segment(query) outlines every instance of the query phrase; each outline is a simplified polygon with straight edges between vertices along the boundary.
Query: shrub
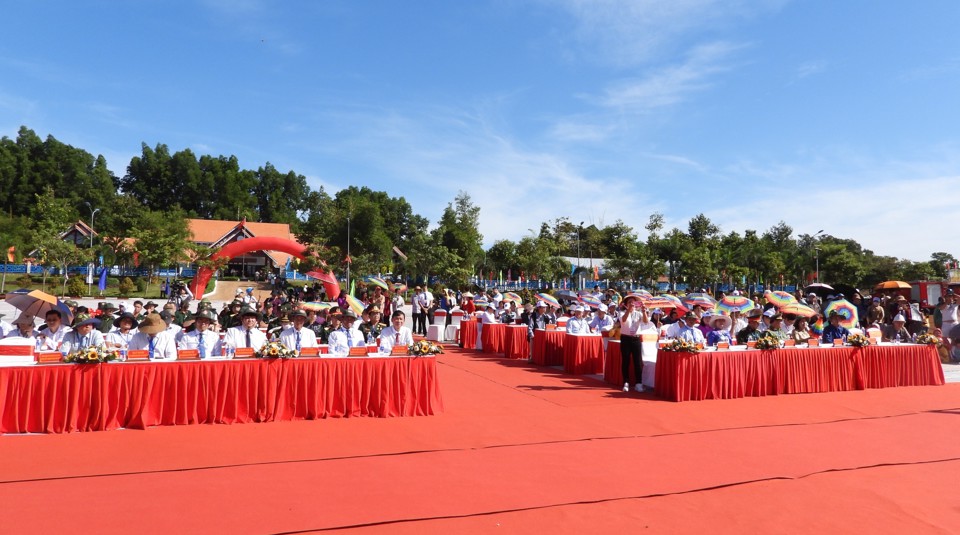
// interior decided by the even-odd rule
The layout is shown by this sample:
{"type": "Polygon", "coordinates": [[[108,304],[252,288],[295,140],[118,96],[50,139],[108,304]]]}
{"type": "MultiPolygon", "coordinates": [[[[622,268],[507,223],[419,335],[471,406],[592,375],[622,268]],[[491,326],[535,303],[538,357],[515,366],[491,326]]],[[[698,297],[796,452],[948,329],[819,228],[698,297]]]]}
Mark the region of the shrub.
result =
{"type": "Polygon", "coordinates": [[[142,277],[137,277],[136,282],[136,288],[139,293],[143,293],[147,291],[148,282],[146,278],[142,277]]]}
{"type": "Polygon", "coordinates": [[[126,297],[130,295],[136,287],[130,277],[124,277],[120,282],[118,286],[118,292],[121,297],[126,297]]]}
{"type": "Polygon", "coordinates": [[[17,278],[17,284],[24,288],[30,288],[33,283],[32,277],[28,274],[24,274],[17,278]]]}
{"type": "Polygon", "coordinates": [[[82,276],[74,276],[69,279],[67,283],[67,291],[68,295],[73,296],[81,296],[86,294],[87,287],[82,276]]]}

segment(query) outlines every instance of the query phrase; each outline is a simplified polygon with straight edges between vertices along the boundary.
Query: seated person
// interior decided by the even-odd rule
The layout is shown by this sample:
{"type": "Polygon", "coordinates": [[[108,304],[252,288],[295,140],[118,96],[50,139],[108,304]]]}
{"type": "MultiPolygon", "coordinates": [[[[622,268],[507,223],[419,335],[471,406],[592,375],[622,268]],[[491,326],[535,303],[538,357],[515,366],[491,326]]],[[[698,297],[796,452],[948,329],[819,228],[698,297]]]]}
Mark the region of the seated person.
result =
{"type": "Polygon", "coordinates": [[[590,331],[594,333],[609,333],[614,327],[614,318],[607,314],[606,307],[602,306],[597,309],[596,315],[589,324],[590,331]]]}
{"type": "Polygon", "coordinates": [[[129,345],[137,331],[139,323],[133,313],[125,312],[113,321],[115,329],[105,335],[105,340],[107,347],[114,348],[121,348],[125,347],[129,348],[129,345]]]}
{"type": "Polygon", "coordinates": [[[840,314],[835,311],[829,315],[829,325],[825,326],[821,338],[824,343],[829,344],[833,344],[836,339],[845,341],[850,334],[850,331],[839,324],[842,318],[840,314]]]}
{"type": "Polygon", "coordinates": [[[340,356],[348,356],[350,348],[357,347],[366,347],[366,342],[362,333],[355,326],[358,316],[349,308],[343,312],[341,320],[342,324],[339,329],[330,333],[328,338],[329,342],[329,351],[331,355],[340,356]]]}
{"type": "Polygon", "coordinates": [[[62,314],[59,310],[53,309],[46,312],[45,317],[46,323],[46,327],[39,332],[44,338],[41,350],[57,350],[65,337],[72,329],[62,324],[62,314]]]}
{"type": "Polygon", "coordinates": [[[222,345],[219,335],[210,328],[218,320],[216,315],[211,309],[202,309],[192,316],[194,329],[183,334],[180,338],[178,345],[178,349],[197,349],[199,353],[200,358],[203,359],[213,356],[221,356],[222,352],[222,345]]]}
{"type": "Polygon", "coordinates": [[[268,343],[266,335],[259,328],[261,317],[260,313],[252,307],[247,306],[242,308],[238,314],[239,318],[239,326],[228,328],[223,340],[223,344],[232,348],[253,348],[255,352],[268,343]]]}
{"type": "Polygon", "coordinates": [[[37,347],[43,344],[42,336],[35,329],[35,316],[31,314],[21,313],[17,319],[13,323],[15,328],[7,334],[5,338],[18,338],[23,339],[23,345],[30,345],[37,347]]]}
{"type": "Polygon", "coordinates": [[[414,343],[413,336],[411,330],[405,326],[405,313],[401,310],[396,310],[391,316],[391,325],[381,330],[379,350],[382,353],[390,353],[395,346],[408,347],[414,343]]]}
{"type": "Polygon", "coordinates": [[[817,336],[810,330],[807,318],[800,316],[794,321],[794,328],[791,334],[791,338],[798,344],[808,344],[809,338],[817,336]]]}
{"type": "Polygon", "coordinates": [[[310,329],[305,327],[307,320],[307,313],[303,310],[296,310],[289,315],[293,325],[287,328],[280,333],[279,340],[285,346],[295,351],[299,354],[302,348],[313,348],[318,347],[315,333],[310,329]]]}
{"type": "Polygon", "coordinates": [[[719,343],[733,344],[733,339],[730,331],[733,324],[732,318],[723,314],[716,314],[709,317],[709,323],[712,330],[706,335],[706,344],[709,346],[715,346],[719,343]]]}
{"type": "Polygon", "coordinates": [[[782,341],[786,340],[789,336],[787,330],[783,328],[783,316],[778,312],[776,312],[769,317],[769,324],[766,331],[768,335],[771,335],[782,341]]]}
{"type": "Polygon", "coordinates": [[[174,335],[167,331],[167,323],[157,314],[148,314],[138,327],[138,332],[133,337],[128,347],[131,350],[147,350],[150,360],[177,360],[177,349],[174,335]]]}
{"type": "Polygon", "coordinates": [[[588,334],[590,331],[589,323],[584,317],[584,307],[578,305],[571,308],[575,316],[568,321],[566,327],[566,332],[570,334],[588,334]]]}
{"type": "Polygon", "coordinates": [[[747,326],[743,328],[737,333],[736,337],[738,345],[744,345],[751,341],[757,341],[760,337],[762,333],[759,329],[760,319],[763,313],[760,309],[752,309],[747,314],[747,326]]]}
{"type": "Polygon", "coordinates": [[[85,313],[78,313],[74,319],[74,323],[71,332],[66,334],[60,348],[62,354],[69,354],[90,347],[98,347],[106,344],[102,333],[94,328],[101,321],[85,313]]]}
{"type": "Polygon", "coordinates": [[[887,342],[910,342],[912,337],[905,326],[906,324],[906,318],[901,314],[897,314],[893,319],[892,325],[884,326],[882,330],[882,341],[887,342]]]}
{"type": "Polygon", "coordinates": [[[380,308],[376,305],[370,305],[366,311],[368,320],[360,325],[359,329],[368,343],[375,343],[377,339],[386,325],[382,323],[382,314],[380,308]]]}
{"type": "Polygon", "coordinates": [[[682,323],[678,329],[676,338],[684,340],[691,343],[704,345],[706,341],[701,330],[698,328],[699,318],[693,311],[688,311],[682,318],[682,323]]]}

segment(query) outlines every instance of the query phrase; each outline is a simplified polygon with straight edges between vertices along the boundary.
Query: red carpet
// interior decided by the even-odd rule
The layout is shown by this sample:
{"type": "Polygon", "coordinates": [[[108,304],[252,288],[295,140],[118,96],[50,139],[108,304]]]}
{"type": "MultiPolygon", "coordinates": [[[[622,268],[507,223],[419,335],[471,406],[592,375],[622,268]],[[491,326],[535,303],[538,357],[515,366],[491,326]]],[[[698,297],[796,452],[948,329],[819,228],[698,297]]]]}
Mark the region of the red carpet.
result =
{"type": "Polygon", "coordinates": [[[960,530],[955,487],[960,478],[960,389],[955,385],[688,403],[663,402],[650,395],[622,394],[597,381],[471,352],[441,355],[440,377],[446,413],[435,417],[309,421],[225,426],[195,426],[63,435],[0,437],[0,501],[5,504],[4,532],[156,532],[279,533],[344,528],[395,533],[508,531],[582,533],[647,527],[658,532],[781,532],[882,532],[938,533],[960,530]]]}

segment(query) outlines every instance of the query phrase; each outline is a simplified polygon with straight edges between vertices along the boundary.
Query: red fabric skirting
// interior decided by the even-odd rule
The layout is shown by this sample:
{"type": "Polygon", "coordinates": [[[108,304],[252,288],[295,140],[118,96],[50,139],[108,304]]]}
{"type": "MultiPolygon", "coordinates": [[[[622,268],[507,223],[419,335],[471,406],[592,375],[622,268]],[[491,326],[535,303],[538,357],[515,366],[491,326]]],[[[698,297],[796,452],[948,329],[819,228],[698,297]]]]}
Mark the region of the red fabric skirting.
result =
{"type": "Polygon", "coordinates": [[[526,325],[510,325],[506,327],[506,333],[504,349],[505,358],[516,359],[527,359],[530,355],[530,345],[527,337],[528,333],[528,329],[526,325]]]}
{"type": "Polygon", "coordinates": [[[756,350],[703,352],[695,354],[662,351],[658,353],[655,388],[659,396],[675,401],[732,398],[798,393],[838,391],[899,386],[943,385],[944,378],[936,350],[932,346],[914,345],[857,348],[783,349],[771,351],[756,350]]]}
{"type": "Polygon", "coordinates": [[[503,353],[504,347],[506,332],[506,325],[502,323],[491,323],[484,324],[481,330],[481,344],[483,353],[503,353]]]}
{"type": "Polygon", "coordinates": [[[207,423],[238,423],[354,416],[392,417],[437,414],[443,410],[434,358],[372,358],[326,359],[260,359],[225,361],[40,366],[0,368],[0,433],[42,432],[51,433],[207,423]]]}
{"type": "Polygon", "coordinates": [[[563,356],[564,368],[566,372],[576,374],[603,374],[603,344],[601,336],[593,335],[583,335],[567,334],[564,339],[563,356]]]}
{"type": "Polygon", "coordinates": [[[532,362],[539,365],[552,366],[558,366],[563,364],[563,344],[565,335],[565,331],[547,330],[535,330],[533,343],[532,362]]]}
{"type": "Polygon", "coordinates": [[[477,322],[472,320],[460,322],[460,335],[459,346],[467,349],[472,349],[476,347],[477,335],[477,322]]]}

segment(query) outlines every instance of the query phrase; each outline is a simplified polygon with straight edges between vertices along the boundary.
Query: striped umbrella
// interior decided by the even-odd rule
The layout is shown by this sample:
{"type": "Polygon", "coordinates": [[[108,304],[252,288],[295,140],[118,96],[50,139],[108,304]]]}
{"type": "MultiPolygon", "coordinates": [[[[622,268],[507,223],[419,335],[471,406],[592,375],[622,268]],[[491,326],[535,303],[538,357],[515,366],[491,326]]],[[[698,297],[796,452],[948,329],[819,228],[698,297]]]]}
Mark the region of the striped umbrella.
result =
{"type": "Polygon", "coordinates": [[[667,300],[670,304],[666,306],[661,306],[657,308],[676,308],[679,312],[684,312],[688,309],[684,304],[678,297],[668,294],[662,294],[656,297],[659,299],[663,299],[667,300]]]}
{"type": "Polygon", "coordinates": [[[539,300],[545,302],[549,306],[559,308],[560,306],[559,300],[553,296],[547,293],[539,293],[535,295],[539,300]]]}
{"type": "Polygon", "coordinates": [[[301,308],[305,310],[318,312],[329,309],[336,305],[336,303],[330,302],[315,302],[306,302],[301,304],[301,308]]]}
{"type": "Polygon", "coordinates": [[[594,308],[598,308],[602,306],[602,301],[598,298],[592,295],[584,295],[579,298],[581,303],[589,306],[594,308]]]}
{"type": "Polygon", "coordinates": [[[366,282],[372,285],[377,286],[385,290],[390,288],[390,284],[387,281],[380,277],[374,276],[369,276],[365,278],[366,282]]]}
{"type": "Polygon", "coordinates": [[[810,324],[810,328],[812,332],[816,333],[818,335],[822,335],[824,327],[823,317],[819,316],[816,322],[810,324]]]}
{"type": "Polygon", "coordinates": [[[507,292],[503,294],[503,299],[506,301],[512,301],[518,304],[522,303],[522,299],[520,295],[514,292],[507,292]]]}
{"type": "Polygon", "coordinates": [[[657,308],[661,309],[670,308],[676,308],[676,302],[666,299],[662,296],[657,297],[652,297],[645,299],[640,300],[647,309],[653,309],[657,308]]]}
{"type": "Polygon", "coordinates": [[[816,314],[815,310],[798,302],[793,302],[782,307],[778,310],[783,314],[791,314],[809,318],[816,314]]]}
{"type": "Polygon", "coordinates": [[[708,294],[700,292],[697,292],[688,294],[681,298],[681,300],[688,308],[692,308],[698,305],[706,309],[711,309],[716,305],[716,301],[708,294]]]}
{"type": "Polygon", "coordinates": [[[361,301],[357,297],[350,295],[346,295],[346,302],[350,309],[359,317],[362,313],[365,307],[361,301]]]}
{"type": "Polygon", "coordinates": [[[788,292],[780,291],[772,291],[766,290],[764,294],[765,299],[779,309],[780,308],[789,304],[797,302],[796,298],[788,292]]]}
{"type": "Polygon", "coordinates": [[[742,296],[730,295],[721,299],[716,305],[715,309],[720,312],[725,312],[729,314],[736,311],[742,313],[751,310],[757,306],[751,299],[742,296]]]}
{"type": "Polygon", "coordinates": [[[840,325],[848,329],[856,327],[859,322],[857,309],[855,305],[845,299],[839,299],[829,303],[824,310],[824,316],[829,317],[834,311],[842,317],[840,325]]]}
{"type": "Polygon", "coordinates": [[[400,282],[396,282],[393,286],[394,290],[398,292],[404,292],[408,289],[406,284],[400,282]]]}

